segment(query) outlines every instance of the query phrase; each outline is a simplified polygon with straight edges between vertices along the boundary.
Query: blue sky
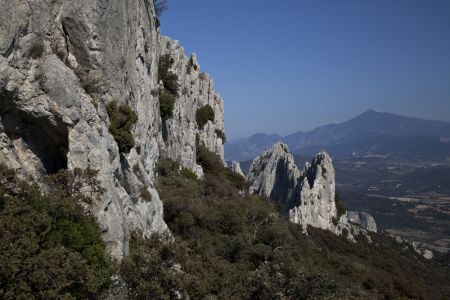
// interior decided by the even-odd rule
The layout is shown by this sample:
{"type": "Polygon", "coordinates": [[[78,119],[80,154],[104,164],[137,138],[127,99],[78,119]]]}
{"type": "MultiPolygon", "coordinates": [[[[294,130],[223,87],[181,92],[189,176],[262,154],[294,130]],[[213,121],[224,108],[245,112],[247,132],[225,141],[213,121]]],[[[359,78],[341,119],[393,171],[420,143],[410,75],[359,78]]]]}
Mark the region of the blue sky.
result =
{"type": "Polygon", "coordinates": [[[216,88],[224,98],[226,131],[229,140],[259,132],[286,134],[310,129],[325,124],[344,121],[369,109],[374,109],[411,116],[450,121],[450,0],[287,0],[279,1],[257,0],[168,0],[169,9],[161,18],[161,32],[180,41],[187,53],[196,52],[203,71],[210,73],[214,79],[216,88]]]}

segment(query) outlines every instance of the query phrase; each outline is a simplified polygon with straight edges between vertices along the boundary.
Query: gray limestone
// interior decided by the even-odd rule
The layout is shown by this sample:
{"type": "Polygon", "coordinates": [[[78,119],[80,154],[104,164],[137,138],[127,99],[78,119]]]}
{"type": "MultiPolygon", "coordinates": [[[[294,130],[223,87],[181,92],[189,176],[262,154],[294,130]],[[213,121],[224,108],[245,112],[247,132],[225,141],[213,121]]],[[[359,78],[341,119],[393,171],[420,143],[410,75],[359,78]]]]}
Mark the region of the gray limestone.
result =
{"type": "Polygon", "coordinates": [[[100,224],[103,237],[111,254],[119,260],[128,253],[128,243],[131,232],[138,230],[147,237],[153,234],[170,234],[163,218],[163,207],[154,185],[156,164],[161,154],[181,162],[201,177],[203,170],[195,164],[196,136],[210,149],[223,157],[223,142],[217,135],[217,130],[223,131],[223,102],[213,88],[213,84],[208,75],[201,73],[195,55],[193,60],[197,68],[187,75],[186,69],[189,61],[178,43],[160,35],[155,26],[153,2],[147,0],[127,1],[111,0],[50,1],[0,0],[0,111],[0,161],[15,169],[23,176],[33,176],[39,183],[44,175],[66,168],[91,168],[99,171],[98,178],[106,192],[103,199],[92,205],[91,210],[100,224]],[[176,102],[173,118],[163,125],[159,111],[157,67],[161,53],[170,53],[175,59],[174,73],[178,75],[182,92],[176,102]],[[118,146],[108,130],[110,122],[105,106],[113,100],[130,106],[139,116],[132,130],[136,146],[128,153],[119,153],[118,146]],[[210,103],[215,112],[215,120],[199,129],[195,121],[196,108],[210,103]],[[142,199],[139,192],[144,186],[151,196],[151,201],[142,199]]]}
{"type": "Polygon", "coordinates": [[[231,172],[237,173],[238,174],[242,176],[243,177],[245,177],[245,175],[242,170],[239,162],[233,161],[231,164],[230,168],[231,172]]]}
{"type": "Polygon", "coordinates": [[[289,217],[289,221],[302,225],[305,234],[308,226],[329,230],[338,235],[345,234],[347,238],[354,241],[354,235],[363,234],[370,242],[370,237],[367,233],[366,229],[352,225],[349,221],[346,212],[338,216],[335,198],[335,173],[331,157],[325,152],[318,153],[311,164],[307,163],[302,171],[297,168],[292,155],[284,143],[276,143],[272,148],[265,151],[253,161],[246,179],[251,183],[250,192],[258,194],[269,198],[281,205],[284,211],[289,217]]]}
{"type": "Polygon", "coordinates": [[[348,211],[347,213],[349,221],[353,223],[357,224],[361,226],[367,230],[373,232],[377,232],[377,226],[374,217],[370,214],[366,212],[348,211]]]}

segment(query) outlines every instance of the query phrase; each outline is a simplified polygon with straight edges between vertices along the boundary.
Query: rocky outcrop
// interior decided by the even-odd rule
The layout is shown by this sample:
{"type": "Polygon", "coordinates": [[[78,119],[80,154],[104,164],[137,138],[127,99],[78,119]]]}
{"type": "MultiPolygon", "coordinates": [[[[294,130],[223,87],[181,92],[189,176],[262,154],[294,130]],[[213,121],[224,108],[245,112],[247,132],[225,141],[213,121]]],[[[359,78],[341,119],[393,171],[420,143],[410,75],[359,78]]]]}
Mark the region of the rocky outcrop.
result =
{"type": "Polygon", "coordinates": [[[127,254],[130,232],[138,230],[145,236],[169,233],[163,218],[163,207],[154,185],[156,164],[161,154],[180,161],[185,166],[201,174],[201,168],[195,164],[196,136],[211,150],[223,156],[223,142],[218,131],[223,131],[223,102],[214,91],[212,82],[206,74],[200,73],[196,58],[188,59],[178,43],[160,35],[155,23],[153,1],[139,0],[130,2],[93,0],[87,1],[38,1],[0,0],[0,137],[0,161],[15,169],[23,176],[33,176],[39,183],[45,175],[66,168],[91,168],[99,171],[98,178],[106,191],[102,200],[92,205],[91,209],[102,229],[102,236],[111,254],[118,259],[127,254]],[[172,118],[165,122],[161,120],[159,104],[158,62],[162,54],[170,54],[175,61],[173,68],[181,87],[181,93],[176,100],[172,118]],[[106,108],[114,100],[120,105],[126,105],[137,114],[138,120],[130,129],[134,139],[134,147],[127,153],[122,152],[108,129],[111,122],[106,108]],[[195,120],[196,109],[208,103],[215,111],[215,119],[199,129],[195,120]],[[186,69],[192,60],[192,69],[189,74],[186,69]]]}
{"type": "Polygon", "coordinates": [[[310,225],[315,227],[334,231],[339,217],[336,206],[335,197],[335,173],[330,156],[323,152],[315,157],[311,165],[305,167],[304,172],[299,180],[300,190],[300,203],[289,211],[289,217],[290,221],[305,226],[310,225]]]}
{"type": "Polygon", "coordinates": [[[242,170],[239,162],[233,161],[230,166],[230,171],[235,173],[243,177],[245,177],[245,175],[242,170]]]}
{"type": "Polygon", "coordinates": [[[179,96],[176,101],[173,111],[173,117],[162,123],[164,143],[162,145],[164,150],[169,158],[179,161],[185,167],[196,171],[196,137],[202,143],[211,151],[217,154],[224,160],[224,142],[219,133],[224,132],[224,105],[220,95],[215,92],[214,87],[214,82],[210,78],[208,74],[201,72],[200,67],[195,54],[189,57],[185,55],[184,50],[177,41],[172,40],[167,37],[162,37],[160,43],[161,51],[161,55],[169,55],[174,60],[170,71],[177,75],[179,83],[179,96]],[[202,128],[196,123],[196,114],[198,109],[207,105],[211,106],[214,112],[214,121],[208,121],[202,128]]]}
{"type": "Polygon", "coordinates": [[[366,212],[348,211],[347,214],[349,222],[360,225],[361,226],[365,229],[371,232],[377,232],[377,226],[374,217],[370,214],[366,212]]]}
{"type": "Polygon", "coordinates": [[[389,234],[389,236],[397,242],[404,245],[404,249],[411,249],[417,254],[421,256],[426,259],[431,260],[434,256],[433,252],[431,250],[423,248],[421,245],[414,241],[406,239],[404,239],[397,235],[389,234]]]}
{"type": "Polygon", "coordinates": [[[249,172],[247,176],[247,181],[251,183],[250,193],[255,193],[271,199],[282,206],[284,211],[288,211],[292,207],[299,201],[298,181],[301,174],[295,163],[294,158],[285,144],[281,143],[276,143],[272,148],[265,151],[252,162],[249,172]]]}
{"type": "Polygon", "coordinates": [[[301,224],[305,233],[308,225],[330,231],[338,235],[345,234],[348,239],[354,240],[354,235],[364,234],[370,242],[370,237],[364,228],[350,224],[345,210],[336,202],[335,181],[335,173],[331,158],[327,153],[323,152],[316,155],[311,164],[307,163],[302,171],[297,168],[292,155],[285,144],[277,143],[270,149],[265,151],[253,161],[247,179],[251,183],[250,192],[265,196],[280,204],[292,223],[301,224]]]}

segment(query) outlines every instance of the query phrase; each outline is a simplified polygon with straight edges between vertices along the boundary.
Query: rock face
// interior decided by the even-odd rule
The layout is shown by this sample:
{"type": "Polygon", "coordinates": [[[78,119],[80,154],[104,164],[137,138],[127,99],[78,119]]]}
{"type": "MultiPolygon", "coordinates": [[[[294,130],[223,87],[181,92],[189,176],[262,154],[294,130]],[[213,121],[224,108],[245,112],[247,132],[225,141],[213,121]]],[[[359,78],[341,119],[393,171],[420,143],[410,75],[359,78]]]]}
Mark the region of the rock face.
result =
{"type": "Polygon", "coordinates": [[[363,234],[370,240],[365,230],[349,223],[346,212],[338,210],[335,197],[335,173],[331,158],[328,154],[323,152],[316,155],[311,164],[306,164],[302,172],[297,168],[292,155],[285,144],[277,143],[270,149],[264,152],[252,162],[247,179],[251,183],[250,192],[265,196],[281,205],[284,211],[288,215],[291,222],[301,224],[305,233],[307,225],[331,231],[338,235],[345,234],[350,240],[354,240],[354,235],[363,234]]]}
{"type": "Polygon", "coordinates": [[[265,151],[252,162],[249,172],[246,179],[251,183],[250,193],[256,193],[271,199],[282,206],[286,212],[298,202],[299,198],[298,181],[301,174],[295,163],[294,158],[285,144],[281,143],[276,143],[272,148],[265,151]]]}
{"type": "Polygon", "coordinates": [[[399,236],[391,234],[388,235],[397,242],[404,245],[405,249],[409,248],[413,250],[416,253],[426,259],[431,260],[434,256],[433,252],[431,250],[421,247],[421,245],[414,241],[406,239],[403,239],[399,236]]]}
{"type": "Polygon", "coordinates": [[[154,185],[156,164],[161,154],[177,160],[198,174],[202,170],[195,164],[196,136],[210,149],[223,157],[223,142],[217,133],[223,130],[223,102],[214,91],[212,82],[206,74],[200,72],[196,58],[188,59],[177,42],[161,36],[155,25],[153,1],[146,0],[128,1],[111,0],[49,1],[0,0],[0,130],[0,161],[25,176],[33,176],[39,183],[44,176],[62,169],[85,168],[89,167],[99,171],[98,178],[106,192],[102,201],[93,204],[91,209],[102,228],[102,236],[111,254],[118,259],[127,254],[130,232],[138,230],[146,236],[169,233],[163,218],[163,207],[154,185]],[[129,153],[120,153],[118,146],[108,129],[110,122],[106,107],[113,100],[127,105],[136,112],[138,119],[131,131],[136,143],[129,153]],[[175,62],[171,69],[178,77],[181,93],[176,100],[173,117],[162,123],[159,106],[158,62],[162,54],[170,54],[175,62]],[[201,129],[195,122],[196,108],[210,104],[215,113],[214,121],[210,121],[201,129]],[[145,199],[140,195],[145,188],[150,196],[145,199]],[[191,64],[190,74],[186,71],[191,64]]]}
{"type": "Polygon", "coordinates": [[[347,212],[348,220],[353,223],[358,224],[367,230],[373,232],[377,232],[377,226],[375,220],[372,215],[366,212],[349,211],[347,212]]]}
{"type": "Polygon", "coordinates": [[[162,146],[166,152],[168,157],[174,160],[180,161],[184,167],[196,170],[196,137],[198,136],[201,142],[206,145],[208,149],[217,154],[224,160],[224,142],[218,134],[220,132],[224,132],[224,108],[222,98],[214,91],[214,82],[210,79],[208,74],[202,73],[195,54],[189,57],[185,56],[183,48],[176,42],[167,37],[163,37],[160,42],[161,50],[161,55],[169,54],[174,61],[171,71],[178,76],[180,87],[179,97],[175,103],[173,113],[173,117],[163,123],[163,132],[164,142],[162,146]],[[210,105],[214,111],[214,121],[208,121],[201,129],[196,122],[196,110],[206,105],[210,105]]]}
{"type": "Polygon", "coordinates": [[[300,197],[301,201],[298,206],[292,208],[289,212],[289,219],[293,222],[304,226],[309,225],[323,229],[332,230],[337,226],[333,223],[337,223],[338,214],[335,201],[335,173],[330,156],[323,152],[316,155],[311,165],[306,167],[304,172],[299,180],[300,190],[300,197]]]}
{"type": "Polygon", "coordinates": [[[231,164],[230,169],[231,171],[240,175],[243,177],[245,177],[245,175],[242,170],[239,162],[233,161],[231,164]]]}

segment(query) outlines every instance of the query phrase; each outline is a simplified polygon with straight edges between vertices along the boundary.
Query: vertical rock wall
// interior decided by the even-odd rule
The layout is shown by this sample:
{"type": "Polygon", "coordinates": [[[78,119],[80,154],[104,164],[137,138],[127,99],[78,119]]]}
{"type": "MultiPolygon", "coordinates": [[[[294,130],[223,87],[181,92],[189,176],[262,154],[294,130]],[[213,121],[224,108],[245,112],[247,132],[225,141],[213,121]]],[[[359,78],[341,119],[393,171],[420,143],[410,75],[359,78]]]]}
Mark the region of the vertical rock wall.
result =
{"type": "Polygon", "coordinates": [[[346,234],[348,239],[354,240],[353,236],[362,233],[370,240],[365,230],[359,227],[354,226],[348,222],[347,213],[339,215],[335,198],[335,173],[331,158],[328,154],[323,152],[316,155],[311,164],[306,164],[304,170],[300,171],[295,164],[294,158],[284,143],[277,143],[272,148],[265,151],[253,161],[246,179],[252,184],[249,191],[269,198],[281,205],[284,212],[288,215],[291,222],[302,225],[304,233],[309,226],[331,231],[337,235],[346,234]]]}
{"type": "Polygon", "coordinates": [[[99,179],[106,192],[102,200],[90,207],[102,227],[102,235],[111,254],[119,259],[127,254],[130,232],[138,230],[146,236],[169,233],[163,218],[163,207],[154,185],[156,164],[161,152],[168,152],[171,158],[180,160],[184,166],[195,169],[195,136],[197,132],[208,148],[223,156],[223,144],[214,130],[223,130],[223,103],[213,90],[212,82],[197,73],[186,74],[187,59],[176,42],[161,36],[155,25],[153,1],[143,0],[129,1],[109,0],[44,0],[36,1],[14,0],[0,0],[0,111],[0,161],[15,169],[24,176],[32,176],[41,183],[44,175],[66,168],[92,168],[99,171],[99,179]],[[169,53],[177,57],[176,72],[186,95],[178,98],[173,119],[168,121],[169,135],[166,141],[163,137],[164,125],[160,117],[158,91],[158,63],[161,53],[169,53]],[[117,143],[109,132],[110,120],[105,107],[112,101],[128,106],[137,113],[138,120],[131,130],[136,144],[129,153],[120,153],[117,143]],[[198,131],[195,122],[195,108],[208,103],[215,109],[216,120],[198,131]],[[142,197],[144,189],[150,197],[142,197]],[[192,103],[188,96],[195,98],[192,103]]]}
{"type": "Polygon", "coordinates": [[[167,131],[167,135],[164,139],[163,147],[167,152],[167,156],[172,159],[180,161],[183,166],[194,170],[197,168],[196,163],[196,141],[197,135],[202,143],[211,151],[217,154],[224,160],[224,141],[218,135],[216,131],[224,132],[224,106],[220,95],[215,92],[214,87],[214,83],[210,78],[208,74],[201,72],[197,59],[195,55],[188,57],[178,42],[164,36],[160,41],[161,55],[169,55],[175,61],[170,70],[178,76],[180,86],[179,93],[173,112],[173,117],[166,121],[163,125],[167,131]],[[196,110],[206,105],[210,105],[214,112],[214,121],[210,121],[201,128],[196,121],[196,110]]]}

